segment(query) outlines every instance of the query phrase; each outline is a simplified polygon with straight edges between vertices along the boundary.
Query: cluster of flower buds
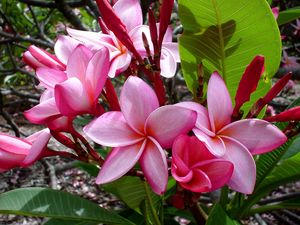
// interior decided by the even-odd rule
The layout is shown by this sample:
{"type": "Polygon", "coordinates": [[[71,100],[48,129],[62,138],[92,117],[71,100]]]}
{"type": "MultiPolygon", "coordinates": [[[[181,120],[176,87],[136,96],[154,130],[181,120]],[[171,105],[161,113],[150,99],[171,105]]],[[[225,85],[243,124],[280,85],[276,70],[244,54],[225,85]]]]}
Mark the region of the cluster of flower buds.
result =
{"type": "Polygon", "coordinates": [[[212,191],[226,185],[236,191],[250,195],[255,187],[256,167],[253,156],[274,150],[287,140],[286,134],[269,122],[299,120],[299,106],[277,115],[262,119],[256,119],[259,113],[281,90],[290,78],[290,74],[285,76],[262,98],[254,104],[245,119],[241,108],[255,90],[264,70],[264,57],[257,55],[245,70],[236,93],[234,108],[225,83],[218,72],[214,72],[209,79],[207,89],[207,107],[195,102],[182,102],[172,105],[165,105],[165,91],[161,76],[168,78],[175,76],[177,63],[180,59],[178,53],[178,44],[172,42],[172,31],[169,25],[174,0],[163,0],[158,24],[152,10],[148,12],[149,26],[143,24],[142,11],[138,0],[119,0],[112,6],[105,0],[96,0],[103,17],[98,20],[103,32],[92,32],[67,29],[68,35],[58,37],[55,46],[55,56],[35,46],[30,46],[23,56],[25,62],[34,69],[44,91],[38,104],[24,113],[26,118],[32,123],[45,125],[50,129],[35,136],[36,140],[22,140],[0,135],[0,159],[3,165],[1,171],[18,166],[29,165],[36,160],[55,153],[45,147],[51,135],[67,147],[73,149],[76,154],[67,155],[78,160],[97,162],[101,168],[95,183],[102,184],[111,182],[140,168],[142,174],[156,194],[162,194],[166,191],[170,167],[172,175],[182,188],[198,193],[212,191]],[[83,128],[83,132],[96,143],[113,148],[104,161],[88,142],[73,126],[73,121],[77,115],[90,114],[96,118],[83,128]],[[126,80],[122,88],[119,101],[110,78],[125,74],[126,80]],[[105,100],[110,107],[102,107],[105,100]],[[148,83],[140,78],[146,78],[148,83]]]}

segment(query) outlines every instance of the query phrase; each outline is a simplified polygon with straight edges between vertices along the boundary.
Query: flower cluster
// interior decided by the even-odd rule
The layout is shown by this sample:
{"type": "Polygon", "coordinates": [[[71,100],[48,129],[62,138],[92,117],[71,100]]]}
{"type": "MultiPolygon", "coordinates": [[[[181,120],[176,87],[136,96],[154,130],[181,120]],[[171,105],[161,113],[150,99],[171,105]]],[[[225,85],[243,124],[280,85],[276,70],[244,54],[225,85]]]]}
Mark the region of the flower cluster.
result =
{"type": "Polygon", "coordinates": [[[294,108],[264,120],[256,118],[265,105],[283,88],[289,79],[290,75],[284,77],[262,98],[257,101],[244,119],[240,109],[250,98],[251,93],[255,91],[264,68],[264,58],[258,55],[248,66],[243,75],[233,104],[225,83],[218,71],[211,74],[207,88],[207,106],[191,101],[166,105],[163,78],[174,77],[179,59],[177,43],[172,43],[172,31],[168,24],[174,1],[163,1],[159,23],[155,22],[153,11],[149,11],[149,25],[143,25],[142,11],[138,0],[119,0],[112,8],[106,0],[96,0],[103,18],[98,19],[103,32],[92,32],[67,29],[68,35],[59,36],[55,44],[55,56],[35,46],[30,46],[23,56],[24,61],[34,69],[44,91],[40,99],[40,103],[24,113],[26,118],[32,123],[45,125],[49,128],[24,140],[0,134],[0,172],[19,166],[28,166],[39,158],[57,154],[61,154],[80,160],[97,162],[101,168],[95,183],[102,184],[111,182],[127,174],[134,174],[138,171],[147,181],[155,193],[162,194],[166,191],[170,167],[171,174],[182,188],[195,192],[207,192],[215,190],[225,185],[236,191],[250,195],[255,187],[256,167],[253,156],[271,151],[283,144],[287,139],[286,135],[270,122],[281,121],[299,120],[299,108],[294,108]],[[73,121],[78,115],[89,114],[95,118],[83,128],[83,132],[96,143],[112,148],[107,157],[103,160],[83,136],[73,126],[73,121]],[[51,135],[67,147],[73,150],[74,154],[61,153],[45,148],[51,135]],[[122,87],[119,100],[110,79],[123,75],[126,79],[122,87]]]}

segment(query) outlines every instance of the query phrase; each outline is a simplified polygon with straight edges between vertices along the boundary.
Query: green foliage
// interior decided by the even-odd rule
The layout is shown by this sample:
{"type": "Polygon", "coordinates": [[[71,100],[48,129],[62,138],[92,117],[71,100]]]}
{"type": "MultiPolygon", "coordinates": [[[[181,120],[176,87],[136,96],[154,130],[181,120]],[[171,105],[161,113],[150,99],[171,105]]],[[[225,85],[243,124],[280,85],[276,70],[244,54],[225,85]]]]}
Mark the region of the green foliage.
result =
{"type": "Polygon", "coordinates": [[[278,20],[277,18],[278,25],[283,25],[299,18],[300,18],[300,7],[296,7],[294,8],[288,9],[279,13],[278,20]]]}
{"type": "Polygon", "coordinates": [[[210,213],[210,215],[206,224],[207,225],[239,225],[241,224],[237,221],[230,218],[219,204],[215,204],[215,205],[212,209],[210,213]]]}
{"type": "Polygon", "coordinates": [[[100,223],[94,222],[81,221],[73,220],[69,220],[55,219],[51,219],[49,220],[45,223],[42,225],[97,225],[100,223]]]}
{"type": "Polygon", "coordinates": [[[21,188],[4,193],[0,195],[0,214],[11,214],[31,216],[47,217],[65,220],[76,220],[109,224],[132,224],[131,222],[115,213],[108,211],[89,201],[65,192],[44,188],[21,188]]]}
{"type": "MultiPolygon", "coordinates": [[[[144,181],[137,177],[125,176],[111,183],[103,185],[102,187],[107,191],[114,194],[118,197],[130,208],[138,212],[139,213],[141,213],[141,208],[139,208],[143,205],[146,198],[146,192],[144,186],[144,181]]],[[[153,203],[155,206],[155,208],[159,208],[161,204],[161,198],[152,192],[151,191],[151,196],[153,203]]]]}
{"type": "Polygon", "coordinates": [[[216,70],[220,72],[227,84],[229,90],[232,97],[235,95],[240,79],[246,67],[256,55],[260,54],[265,56],[265,74],[258,87],[247,106],[247,110],[251,104],[266,93],[270,87],[269,77],[272,77],[278,68],[281,56],[281,45],[280,34],[275,21],[274,17],[268,4],[265,0],[234,0],[230,1],[216,0],[179,0],[179,16],[182,22],[184,28],[184,32],[179,41],[179,47],[183,72],[185,80],[189,89],[195,94],[198,82],[197,77],[197,66],[202,62],[204,66],[205,79],[207,81],[211,73],[216,70]]]}

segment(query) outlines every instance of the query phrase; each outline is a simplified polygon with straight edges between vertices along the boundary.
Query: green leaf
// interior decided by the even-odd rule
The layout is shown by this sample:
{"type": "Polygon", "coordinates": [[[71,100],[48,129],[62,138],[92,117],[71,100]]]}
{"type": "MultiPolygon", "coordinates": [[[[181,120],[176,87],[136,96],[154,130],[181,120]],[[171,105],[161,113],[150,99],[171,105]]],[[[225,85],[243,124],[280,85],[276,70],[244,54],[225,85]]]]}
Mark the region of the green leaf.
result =
{"type": "Polygon", "coordinates": [[[253,209],[249,212],[248,216],[258,213],[263,213],[271,211],[285,209],[289,209],[300,210],[300,198],[299,196],[291,199],[285,200],[278,203],[269,204],[260,206],[253,209]]]}
{"type": "Polygon", "coordinates": [[[179,47],[184,78],[189,89],[195,94],[198,82],[197,77],[197,68],[199,63],[202,62],[204,66],[205,79],[207,81],[211,73],[216,70],[220,72],[227,84],[229,90],[232,97],[235,95],[240,79],[246,67],[256,55],[260,54],[265,56],[265,79],[261,80],[256,92],[252,96],[250,101],[247,105],[247,109],[260,97],[264,95],[270,87],[269,78],[273,76],[277,70],[280,63],[281,55],[281,42],[280,35],[277,24],[269,6],[265,0],[233,0],[229,1],[219,0],[179,0],[179,16],[182,22],[184,28],[184,32],[179,41],[179,47]]]}
{"type": "Polygon", "coordinates": [[[45,223],[42,224],[45,225],[97,225],[100,223],[96,222],[82,221],[74,220],[70,220],[54,219],[50,219],[45,223]]]}
{"type": "Polygon", "coordinates": [[[131,222],[115,213],[108,211],[89,201],[65,192],[44,188],[21,188],[4,193],[0,195],[0,214],[11,214],[31,216],[46,217],[68,220],[86,220],[92,222],[111,224],[132,224],[131,222]]]}
{"type": "MultiPolygon", "coordinates": [[[[146,194],[143,181],[139,178],[137,177],[125,176],[111,183],[103,185],[102,186],[105,191],[112,193],[118,197],[130,208],[140,213],[141,213],[140,208],[140,207],[142,203],[145,199],[146,198],[146,194]]],[[[158,207],[161,203],[161,198],[157,195],[152,192],[151,193],[151,197],[153,200],[155,206],[158,207]]]]}
{"type": "Polygon", "coordinates": [[[292,142],[285,153],[282,157],[281,160],[284,160],[289,158],[299,153],[300,151],[300,135],[298,134],[292,142]]]}
{"type": "Polygon", "coordinates": [[[216,204],[213,208],[208,218],[206,225],[239,225],[241,224],[237,221],[230,218],[219,204],[216,204]]]}
{"type": "Polygon", "coordinates": [[[264,179],[259,188],[256,192],[261,194],[268,192],[281,185],[291,182],[300,180],[300,153],[296,155],[295,156],[283,161],[280,165],[275,168],[269,176],[264,179]]]}
{"type": "Polygon", "coordinates": [[[288,9],[279,13],[278,20],[277,18],[278,25],[282,25],[290,22],[297,19],[298,18],[300,18],[300,7],[296,7],[294,8],[288,9]]]}

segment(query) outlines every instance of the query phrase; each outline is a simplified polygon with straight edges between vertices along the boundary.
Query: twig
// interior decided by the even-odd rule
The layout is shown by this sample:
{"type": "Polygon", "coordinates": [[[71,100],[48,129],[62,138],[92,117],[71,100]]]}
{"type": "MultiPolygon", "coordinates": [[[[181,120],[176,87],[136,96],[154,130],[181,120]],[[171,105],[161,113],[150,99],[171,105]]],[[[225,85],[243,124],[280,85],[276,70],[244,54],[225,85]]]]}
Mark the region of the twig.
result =
{"type": "Polygon", "coordinates": [[[87,5],[91,10],[94,14],[97,19],[100,15],[100,14],[99,10],[97,6],[93,0],[87,0],[87,5]]]}
{"type": "Polygon", "coordinates": [[[286,200],[292,199],[293,198],[300,197],[300,193],[298,192],[294,193],[292,193],[284,195],[279,197],[273,198],[262,200],[257,204],[261,205],[265,205],[270,203],[279,202],[286,200]]]}
{"type": "Polygon", "coordinates": [[[39,97],[41,96],[28,93],[25,93],[17,90],[11,87],[10,88],[11,93],[15,94],[16,95],[21,97],[30,98],[38,100],[41,98],[39,97]]]}
{"type": "Polygon", "coordinates": [[[267,225],[267,224],[259,214],[255,214],[254,217],[259,224],[260,225],[267,225]]]}
{"type": "Polygon", "coordinates": [[[0,30],[0,36],[5,37],[11,39],[12,42],[16,41],[17,42],[22,42],[20,41],[26,42],[37,45],[53,49],[54,45],[44,41],[30,37],[19,36],[21,35],[17,34],[14,34],[16,35],[9,33],[5,32],[0,30]]]}
{"type": "MultiPolygon", "coordinates": [[[[43,8],[55,8],[57,7],[55,3],[54,2],[50,2],[38,0],[17,0],[20,2],[32,5],[33,6],[37,6],[43,8]]],[[[66,4],[70,7],[75,8],[84,6],[86,4],[85,1],[79,0],[75,1],[66,2],[66,4]]]]}
{"type": "Polygon", "coordinates": [[[89,30],[86,27],[76,15],[73,11],[71,7],[63,0],[55,0],[55,1],[57,8],[71,24],[76,28],[82,30],[89,30]]]}
{"type": "Polygon", "coordinates": [[[74,160],[74,161],[69,162],[62,165],[58,164],[59,165],[55,165],[55,170],[57,173],[62,172],[66,170],[74,168],[78,162],[79,161],[74,160]]]}
{"type": "Polygon", "coordinates": [[[50,180],[50,187],[53,189],[58,189],[57,180],[56,176],[55,167],[46,160],[43,160],[47,166],[48,168],[50,180]]]}
{"type": "Polygon", "coordinates": [[[11,119],[10,115],[3,109],[3,96],[1,91],[0,94],[0,113],[6,121],[11,127],[15,134],[15,136],[20,137],[20,133],[18,127],[15,122],[11,119]]]}

